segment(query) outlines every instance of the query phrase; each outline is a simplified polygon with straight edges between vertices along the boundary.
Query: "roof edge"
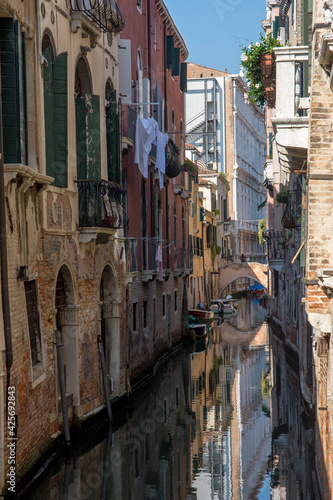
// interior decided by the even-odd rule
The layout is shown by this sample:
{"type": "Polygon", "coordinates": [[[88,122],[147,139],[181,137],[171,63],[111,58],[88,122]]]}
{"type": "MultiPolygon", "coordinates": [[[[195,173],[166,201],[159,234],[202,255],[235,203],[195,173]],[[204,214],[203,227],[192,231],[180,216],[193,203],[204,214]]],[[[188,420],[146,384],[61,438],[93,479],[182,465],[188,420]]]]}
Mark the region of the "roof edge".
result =
{"type": "Polygon", "coordinates": [[[169,31],[175,38],[182,54],[184,61],[188,58],[189,52],[183,38],[180,33],[177,27],[163,0],[155,0],[156,6],[161,14],[164,14],[164,19],[169,31]]]}

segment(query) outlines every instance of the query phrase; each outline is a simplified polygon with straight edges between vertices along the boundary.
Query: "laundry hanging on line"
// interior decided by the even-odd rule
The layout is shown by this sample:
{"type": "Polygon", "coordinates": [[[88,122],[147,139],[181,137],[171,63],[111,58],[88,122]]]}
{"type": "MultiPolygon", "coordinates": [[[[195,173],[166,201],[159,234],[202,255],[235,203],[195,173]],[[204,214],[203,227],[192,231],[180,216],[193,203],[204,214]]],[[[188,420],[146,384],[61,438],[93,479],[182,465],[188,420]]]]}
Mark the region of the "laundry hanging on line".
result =
{"type": "Polygon", "coordinates": [[[168,135],[159,131],[158,124],[154,118],[145,119],[137,115],[134,162],[138,164],[138,167],[143,177],[148,178],[148,165],[149,155],[153,142],[157,147],[156,167],[159,172],[159,179],[160,189],[164,188],[165,160],[165,148],[169,140],[168,135]]]}
{"type": "Polygon", "coordinates": [[[157,247],[156,254],[156,260],[158,264],[158,277],[159,281],[163,281],[163,272],[162,253],[162,249],[160,245],[157,247]]]}

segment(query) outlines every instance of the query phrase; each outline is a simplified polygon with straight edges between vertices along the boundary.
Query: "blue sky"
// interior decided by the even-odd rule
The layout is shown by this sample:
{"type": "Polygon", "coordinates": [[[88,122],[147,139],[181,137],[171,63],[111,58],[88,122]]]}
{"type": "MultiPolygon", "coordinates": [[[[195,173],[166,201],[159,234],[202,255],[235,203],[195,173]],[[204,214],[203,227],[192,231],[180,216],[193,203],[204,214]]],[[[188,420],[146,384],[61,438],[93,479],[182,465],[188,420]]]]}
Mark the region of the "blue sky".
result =
{"type": "Polygon", "coordinates": [[[241,51],[240,44],[247,45],[260,39],[258,34],[262,31],[261,22],[265,17],[266,11],[266,0],[187,0],[164,0],[166,5],[176,24],[189,50],[188,62],[192,62],[215,69],[224,70],[226,67],[229,73],[239,73],[241,51]]]}

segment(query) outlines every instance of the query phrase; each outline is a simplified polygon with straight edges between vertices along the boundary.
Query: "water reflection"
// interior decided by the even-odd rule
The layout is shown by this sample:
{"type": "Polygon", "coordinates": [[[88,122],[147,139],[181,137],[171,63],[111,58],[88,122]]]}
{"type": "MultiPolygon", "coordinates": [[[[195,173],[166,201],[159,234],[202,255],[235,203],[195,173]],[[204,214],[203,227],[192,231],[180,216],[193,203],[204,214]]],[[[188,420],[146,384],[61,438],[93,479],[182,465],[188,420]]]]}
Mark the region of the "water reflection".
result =
{"type": "MultiPolygon", "coordinates": [[[[271,424],[277,416],[271,416],[269,381],[270,376],[268,327],[265,321],[266,310],[254,301],[243,300],[238,303],[238,315],[218,326],[216,323],[209,334],[208,345],[204,342],[193,347],[191,353],[181,352],[168,361],[160,370],[145,392],[135,396],[125,424],[99,437],[99,441],[75,451],[70,460],[60,459],[26,498],[72,500],[76,499],[131,500],[186,500],[231,499],[236,500],[261,499],[294,499],[299,497],[286,495],[285,482],[294,483],[289,488],[293,495],[297,490],[297,479],[287,466],[291,463],[289,443],[278,419],[274,425],[279,430],[272,434],[271,424]]],[[[274,411],[278,411],[281,400],[277,402],[275,393],[274,411]]]]}

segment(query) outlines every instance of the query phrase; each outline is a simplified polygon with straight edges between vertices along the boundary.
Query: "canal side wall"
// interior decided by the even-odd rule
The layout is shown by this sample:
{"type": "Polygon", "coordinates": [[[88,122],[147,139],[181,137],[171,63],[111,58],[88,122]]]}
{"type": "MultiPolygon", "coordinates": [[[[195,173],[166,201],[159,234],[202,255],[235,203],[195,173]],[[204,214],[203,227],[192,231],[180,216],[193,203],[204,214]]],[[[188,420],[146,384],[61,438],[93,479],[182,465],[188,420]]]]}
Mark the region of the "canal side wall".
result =
{"type": "Polygon", "coordinates": [[[182,334],[182,304],[183,300],[184,278],[171,276],[166,281],[160,282],[156,280],[145,283],[139,280],[132,283],[129,294],[128,323],[129,376],[132,384],[139,382],[141,376],[152,371],[154,366],[161,355],[172,350],[175,346],[181,342],[182,334]],[[136,331],[133,330],[133,310],[137,311],[136,331]],[[144,301],[147,305],[147,319],[144,325],[144,301]],[[138,305],[134,308],[134,303],[138,305]]]}
{"type": "Polygon", "coordinates": [[[317,392],[316,405],[317,414],[316,427],[316,461],[324,498],[333,498],[333,344],[332,339],[333,309],[332,296],[333,288],[330,277],[332,273],[333,257],[332,232],[333,172],[332,164],[333,142],[330,126],[333,119],[333,97],[332,86],[329,74],[333,66],[327,51],[332,39],[331,19],[333,14],[332,7],[323,7],[321,2],[315,1],[313,7],[312,69],[310,118],[309,123],[308,212],[307,269],[306,308],[313,331],[314,361],[317,392]]]}
{"type": "MultiPolygon", "coordinates": [[[[97,340],[98,334],[103,336],[108,385],[113,378],[113,396],[122,396],[126,390],[127,337],[123,333],[126,329],[126,270],[123,232],[114,228],[80,226],[77,178],[76,122],[74,92],[75,73],[77,60],[83,57],[90,70],[95,94],[101,98],[93,131],[100,131],[99,147],[101,151],[96,178],[108,178],[104,98],[106,81],[112,77],[117,89],[117,43],[93,46],[90,36],[82,37],[82,27],[77,25],[74,33],[67,2],[61,0],[43,3],[28,0],[24,3],[13,1],[7,11],[9,21],[12,16],[26,35],[27,117],[28,157],[13,162],[6,157],[8,144],[4,143],[8,283],[13,357],[9,385],[16,401],[14,434],[10,434],[6,419],[6,379],[2,377],[0,423],[1,436],[0,451],[0,491],[8,487],[9,451],[6,444],[13,435],[17,437],[15,455],[15,480],[17,485],[50,450],[54,443],[62,440],[64,428],[59,386],[58,355],[62,353],[66,398],[64,405],[68,414],[70,430],[82,421],[104,409],[104,397],[97,340]],[[68,101],[66,127],[68,131],[66,146],[66,188],[54,184],[54,178],[49,175],[45,152],[44,82],[41,47],[47,37],[56,55],[66,52],[67,78],[63,85],[68,91],[62,102],[68,101]],[[55,330],[61,331],[61,340],[58,354],[55,344],[55,330]]],[[[3,328],[0,328],[1,373],[5,370],[3,328]]],[[[8,3],[1,0],[0,7],[6,8],[8,3]]],[[[0,52],[4,50],[1,37],[0,52]]]]}

